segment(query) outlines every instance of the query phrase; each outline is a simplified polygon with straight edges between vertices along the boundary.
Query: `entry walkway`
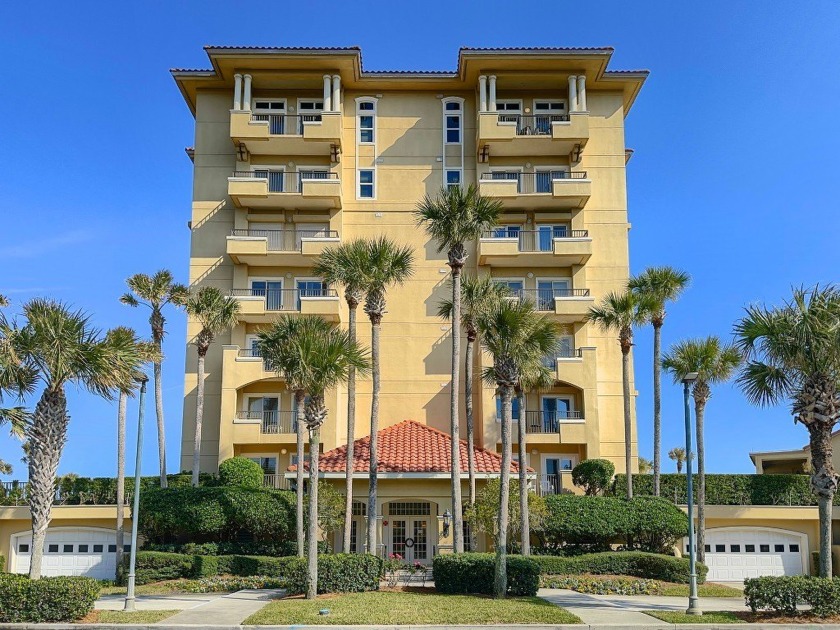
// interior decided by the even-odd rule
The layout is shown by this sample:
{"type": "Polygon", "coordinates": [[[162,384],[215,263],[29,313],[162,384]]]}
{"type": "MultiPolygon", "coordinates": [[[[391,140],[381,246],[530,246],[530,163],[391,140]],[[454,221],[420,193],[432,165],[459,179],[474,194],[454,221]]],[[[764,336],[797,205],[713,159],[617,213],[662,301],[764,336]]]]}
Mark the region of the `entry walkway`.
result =
{"type": "Polygon", "coordinates": [[[236,626],[241,624],[246,618],[259,611],[273,599],[281,595],[283,591],[279,589],[270,590],[244,590],[211,599],[193,607],[183,610],[175,615],[166,619],[163,624],[167,626],[180,625],[213,626],[236,626]]]}

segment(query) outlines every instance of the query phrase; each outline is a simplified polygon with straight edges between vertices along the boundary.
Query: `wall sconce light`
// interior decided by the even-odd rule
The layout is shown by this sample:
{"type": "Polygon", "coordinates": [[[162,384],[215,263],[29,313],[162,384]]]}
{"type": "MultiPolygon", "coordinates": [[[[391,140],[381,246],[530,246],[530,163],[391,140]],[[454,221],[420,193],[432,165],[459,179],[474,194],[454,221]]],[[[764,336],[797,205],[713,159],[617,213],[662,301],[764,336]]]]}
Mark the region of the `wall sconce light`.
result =
{"type": "Polygon", "coordinates": [[[526,162],[525,165],[526,168],[531,168],[532,164],[530,162],[526,162]]]}
{"type": "Polygon", "coordinates": [[[448,508],[443,515],[443,536],[448,538],[450,529],[452,517],[452,515],[448,508]]]}
{"type": "Polygon", "coordinates": [[[283,448],[284,449],[280,449],[282,450],[280,451],[282,455],[288,454],[287,453],[287,449],[283,448]]]}
{"type": "Polygon", "coordinates": [[[534,277],[534,274],[532,272],[528,272],[527,276],[529,279],[534,277]]]}

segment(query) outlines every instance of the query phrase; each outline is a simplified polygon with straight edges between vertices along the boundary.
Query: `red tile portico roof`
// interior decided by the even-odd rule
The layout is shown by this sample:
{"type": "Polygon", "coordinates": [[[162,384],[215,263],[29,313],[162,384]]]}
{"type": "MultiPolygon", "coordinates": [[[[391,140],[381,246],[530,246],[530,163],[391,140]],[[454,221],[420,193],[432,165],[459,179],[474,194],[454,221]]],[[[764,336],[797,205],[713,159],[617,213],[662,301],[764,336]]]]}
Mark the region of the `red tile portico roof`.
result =
{"type": "MultiPolygon", "coordinates": [[[[451,438],[448,434],[413,420],[407,420],[378,431],[379,464],[377,468],[380,473],[450,473],[451,438]]],[[[323,453],[319,459],[319,471],[323,473],[345,473],[347,445],[323,453]]],[[[474,448],[476,472],[480,474],[501,473],[501,455],[485,449],[474,448]]],[[[370,436],[354,440],[354,471],[358,473],[369,473],[370,455],[370,436]]],[[[459,440],[460,450],[460,468],[466,474],[468,463],[468,452],[465,440],[459,440]]],[[[518,465],[515,461],[511,463],[511,472],[518,472],[518,465]]],[[[297,470],[293,464],[288,471],[297,470]]]]}

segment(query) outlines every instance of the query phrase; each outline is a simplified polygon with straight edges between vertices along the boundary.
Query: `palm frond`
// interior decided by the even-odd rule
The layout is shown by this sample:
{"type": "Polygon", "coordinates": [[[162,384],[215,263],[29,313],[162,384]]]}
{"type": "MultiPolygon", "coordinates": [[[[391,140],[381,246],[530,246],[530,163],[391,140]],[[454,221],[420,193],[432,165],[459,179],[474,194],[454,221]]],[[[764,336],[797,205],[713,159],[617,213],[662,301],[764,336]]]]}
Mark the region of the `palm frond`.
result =
{"type": "Polygon", "coordinates": [[[417,205],[414,215],[417,223],[425,228],[427,232],[436,242],[438,252],[447,251],[478,239],[498,222],[502,207],[501,200],[482,197],[474,184],[466,188],[459,186],[441,188],[435,196],[426,195],[417,205]]]}
{"type": "Polygon", "coordinates": [[[673,346],[663,355],[662,366],[665,371],[671,374],[675,383],[681,382],[686,375],[694,372],[698,373],[698,380],[709,384],[720,383],[729,380],[743,361],[741,352],[734,345],[724,344],[716,335],[704,338],[690,339],[679,342],[673,346]]]}
{"type": "Polygon", "coordinates": [[[218,287],[206,286],[191,294],[184,305],[188,314],[199,322],[202,328],[196,338],[196,342],[200,349],[206,349],[218,335],[228,331],[238,322],[240,306],[238,301],[226,295],[218,287]]]}
{"type": "Polygon", "coordinates": [[[666,303],[678,299],[690,283],[691,277],[687,272],[668,266],[647,267],[640,275],[631,278],[628,283],[628,289],[637,295],[647,297],[650,301],[649,306],[653,315],[658,316],[664,316],[665,307],[666,303]]]}

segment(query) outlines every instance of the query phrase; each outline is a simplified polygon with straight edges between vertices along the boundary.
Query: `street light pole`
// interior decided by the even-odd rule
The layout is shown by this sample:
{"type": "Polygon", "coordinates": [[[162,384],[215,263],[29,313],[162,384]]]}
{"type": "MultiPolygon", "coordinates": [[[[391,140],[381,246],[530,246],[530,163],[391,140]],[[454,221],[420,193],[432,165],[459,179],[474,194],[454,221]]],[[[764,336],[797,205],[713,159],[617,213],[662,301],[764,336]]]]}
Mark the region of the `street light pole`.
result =
{"type": "MultiPolygon", "coordinates": [[[[127,582],[127,593],[124,605],[124,611],[135,611],[135,575],[138,529],[138,522],[141,474],[142,447],[143,441],[144,407],[145,395],[148,378],[144,376],[138,380],[140,384],[137,441],[132,518],[132,526],[129,570],[127,582]]],[[[118,509],[123,509],[123,506],[118,506],[118,509]]]]}
{"type": "Polygon", "coordinates": [[[689,603],[686,614],[699,616],[703,613],[700,608],[697,590],[696,555],[695,542],[693,488],[692,467],[692,442],[691,417],[689,400],[690,396],[690,385],[696,381],[699,373],[693,372],[686,375],[682,382],[684,386],[684,401],[685,423],[687,494],[688,524],[688,533],[689,543],[688,547],[690,571],[689,598],[689,603]]]}

